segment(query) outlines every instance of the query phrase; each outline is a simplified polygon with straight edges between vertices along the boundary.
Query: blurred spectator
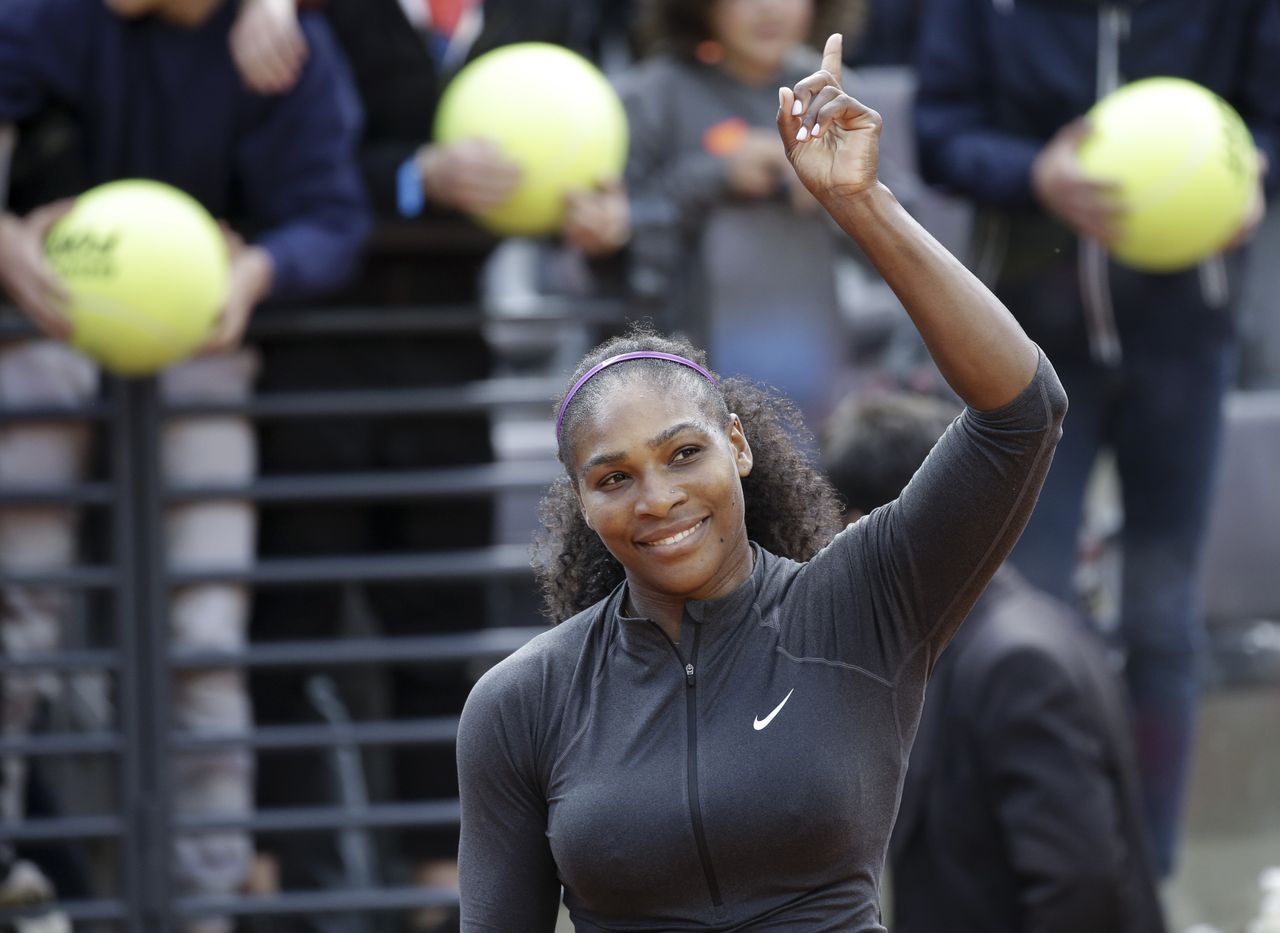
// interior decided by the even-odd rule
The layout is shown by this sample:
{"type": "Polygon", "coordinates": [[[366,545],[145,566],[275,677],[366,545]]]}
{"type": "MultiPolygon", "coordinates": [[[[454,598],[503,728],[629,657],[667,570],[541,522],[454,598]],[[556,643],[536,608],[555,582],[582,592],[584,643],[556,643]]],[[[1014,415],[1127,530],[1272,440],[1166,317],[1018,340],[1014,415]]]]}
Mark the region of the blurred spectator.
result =
{"type": "Polygon", "coordinates": [[[845,61],[856,67],[888,65],[906,65],[912,62],[925,0],[865,0],[859,13],[865,18],[865,25],[857,41],[850,45],[845,61]]]}
{"type": "MultiPolygon", "coordinates": [[[[1075,151],[1088,129],[1079,119],[1095,101],[1124,82],[1157,75],[1189,77],[1223,96],[1240,111],[1272,167],[1280,153],[1280,6],[1270,0],[1149,0],[1143,3],[1019,3],[982,0],[933,0],[923,21],[918,58],[917,128],[923,177],[973,200],[977,211],[973,249],[975,267],[1053,360],[1073,403],[1064,436],[1037,509],[1011,559],[1030,582],[1062,600],[1071,600],[1084,493],[1097,455],[1103,447],[1113,451],[1120,476],[1124,514],[1119,636],[1128,654],[1125,673],[1134,706],[1138,755],[1156,871],[1166,877],[1173,867],[1197,696],[1196,657],[1202,638],[1196,583],[1221,425],[1220,402],[1231,380],[1236,351],[1231,289],[1243,255],[1234,250],[1181,273],[1140,273],[1110,261],[1105,246],[1120,221],[1108,185],[1084,178],[1075,151]]],[[[1261,192],[1237,242],[1248,241],[1264,210],[1261,192]]]]}
{"type": "Polygon", "coordinates": [[[790,171],[775,126],[779,85],[794,83],[817,68],[817,52],[805,42],[839,19],[840,4],[815,0],[651,0],[640,6],[642,32],[655,55],[619,81],[633,137],[626,177],[637,215],[668,212],[673,224],[658,235],[679,238],[671,276],[667,328],[703,335],[715,368],[726,375],[743,374],[776,387],[797,403],[811,425],[820,422],[837,396],[845,361],[845,333],[838,315],[834,270],[835,257],[845,242],[790,171]]]}
{"type": "MultiPolygon", "coordinates": [[[[236,8],[219,0],[13,0],[0,6],[0,122],[23,121],[51,106],[72,114],[82,142],[78,180],[90,185],[124,177],[148,177],[183,188],[214,214],[253,233],[248,243],[228,230],[232,259],[228,297],[206,353],[160,374],[160,391],[170,401],[238,400],[249,394],[258,362],[248,350],[236,350],[250,314],[264,300],[312,294],[335,287],[352,273],[369,222],[353,156],[360,106],[324,23],[309,17],[303,25],[312,54],[291,92],[271,99],[252,94],[240,86],[227,44],[236,8]]],[[[48,226],[71,204],[69,200],[39,206],[24,217],[0,214],[0,281],[9,298],[51,338],[0,345],[0,401],[7,405],[75,405],[97,392],[98,368],[63,343],[72,330],[63,312],[65,289],[42,256],[48,226]]],[[[255,448],[249,423],[238,417],[168,419],[163,428],[160,457],[168,481],[238,485],[254,475],[255,448]]],[[[246,567],[253,561],[254,513],[248,502],[221,501],[172,507],[166,517],[168,556],[172,566],[246,567]]],[[[83,426],[39,424],[0,430],[0,481],[17,486],[76,482],[86,471],[88,434],[83,426]]],[[[171,603],[171,639],[174,650],[233,650],[244,646],[248,596],[241,585],[195,585],[174,592],[171,603]]],[[[244,749],[182,754],[174,761],[176,805],[182,811],[244,813],[250,808],[251,758],[244,749]]],[[[5,568],[54,569],[73,562],[76,518],[66,509],[0,509],[0,562],[5,568]]],[[[195,732],[242,732],[250,725],[250,705],[238,670],[183,672],[173,683],[174,726],[195,732]]],[[[247,834],[233,831],[179,839],[173,867],[181,892],[217,895],[239,890],[249,866],[250,846],[247,834]]],[[[9,587],[4,594],[0,632],[11,656],[51,650],[57,646],[65,599],[45,589],[9,587]]],[[[4,685],[4,732],[23,732],[45,685],[37,677],[8,677],[4,685]]],[[[190,929],[229,930],[229,921],[193,922],[190,929]]]]}
{"type": "MultiPolygon", "coordinates": [[[[1148,859],[1125,691],[1096,635],[1066,606],[1031,587],[1008,565],[1000,569],[935,666],[911,755],[890,850],[894,929],[903,933],[993,933],[1106,931],[1110,933],[1161,933],[1164,929],[1148,859]]],[[[887,393],[847,399],[829,424],[822,463],[848,508],[850,521],[896,498],[957,413],[955,406],[926,396],[887,393]]]]}
{"type": "MultiPolygon", "coordinates": [[[[364,274],[344,298],[355,304],[476,306],[476,330],[424,336],[372,335],[335,342],[273,341],[266,349],[266,383],[274,390],[464,386],[492,375],[492,353],[480,331],[479,276],[498,240],[472,223],[468,216],[503,202],[519,181],[519,166],[483,139],[435,144],[432,132],[438,98],[457,69],[484,52],[515,41],[548,41],[589,55],[600,45],[600,4],[567,1],[452,3],[388,0],[328,0],[322,7],[352,67],[367,116],[359,157],[387,248],[371,252],[364,274]]],[[[407,470],[484,464],[494,459],[487,414],[469,413],[374,419],[319,419],[267,425],[262,433],[264,470],[292,475],[357,470],[407,470]]],[[[491,503],[483,495],[384,505],[273,510],[263,519],[263,552],[294,557],[321,554],[482,548],[493,543],[491,503]]],[[[370,606],[383,631],[395,635],[419,635],[480,627],[488,619],[483,583],[365,586],[370,606]]],[[[232,41],[245,82],[272,93],[286,86],[306,50],[297,38],[292,4],[276,0],[246,0],[232,41]]],[[[341,627],[343,601],[335,587],[261,593],[255,613],[255,633],[273,639],[332,637],[341,627]]],[[[629,237],[627,202],[620,184],[606,184],[601,191],[573,193],[561,232],[565,241],[588,256],[616,252],[629,237]]],[[[391,675],[391,704],[397,717],[457,715],[472,682],[460,668],[405,666],[391,675]]],[[[399,800],[457,798],[456,770],[451,747],[406,746],[394,753],[394,793],[399,800]]],[[[405,831],[401,853],[411,882],[456,887],[457,831],[405,831]]],[[[324,787],[306,779],[318,765],[314,753],[291,753],[263,763],[259,788],[263,804],[323,802],[324,787]]],[[[273,840],[285,888],[331,885],[339,854],[312,836],[273,840]]],[[[284,673],[256,680],[255,699],[262,719],[293,721],[315,717],[306,699],[305,676],[284,673]]],[[[445,928],[448,918],[423,910],[413,921],[418,928],[445,928]]],[[[572,88],[565,88],[565,106],[572,106],[572,88]]]]}

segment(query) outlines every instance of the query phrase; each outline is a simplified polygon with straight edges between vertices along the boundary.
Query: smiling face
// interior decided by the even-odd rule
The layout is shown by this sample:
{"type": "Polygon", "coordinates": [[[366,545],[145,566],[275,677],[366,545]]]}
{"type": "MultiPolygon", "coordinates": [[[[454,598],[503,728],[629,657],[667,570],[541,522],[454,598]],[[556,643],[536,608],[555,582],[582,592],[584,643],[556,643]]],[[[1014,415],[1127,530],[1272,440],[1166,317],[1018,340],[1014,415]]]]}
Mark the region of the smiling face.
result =
{"type": "Polygon", "coordinates": [[[812,24],[814,0],[717,0],[710,9],[708,24],[713,38],[723,49],[723,67],[749,81],[771,80],[782,66],[789,51],[804,41],[812,24]]]}
{"type": "Polygon", "coordinates": [[[752,469],[751,451],[736,415],[725,425],[697,396],[660,387],[641,377],[618,380],[573,434],[571,466],[584,517],[613,556],[622,564],[638,605],[651,607],[727,595],[750,574],[752,560],[745,525],[741,480],[752,469]]]}

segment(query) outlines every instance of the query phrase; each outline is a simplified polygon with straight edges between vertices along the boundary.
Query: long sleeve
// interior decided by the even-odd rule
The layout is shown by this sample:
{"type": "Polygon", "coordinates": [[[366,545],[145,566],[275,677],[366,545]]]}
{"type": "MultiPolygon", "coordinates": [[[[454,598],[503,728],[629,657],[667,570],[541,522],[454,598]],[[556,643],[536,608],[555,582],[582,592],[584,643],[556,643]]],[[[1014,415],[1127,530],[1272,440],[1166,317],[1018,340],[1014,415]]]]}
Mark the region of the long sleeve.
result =
{"type": "Polygon", "coordinates": [[[794,651],[855,666],[887,682],[897,682],[905,664],[914,658],[928,670],[1016,542],[1031,513],[1051,463],[1066,409],[1066,396],[1047,358],[1042,353],[1034,379],[1014,401],[989,413],[967,408],[945,433],[898,498],[848,527],[806,565],[797,595],[809,601],[812,622],[786,635],[794,651]]]}
{"type": "Polygon", "coordinates": [[[927,182],[943,186],[981,203],[1009,207],[1031,206],[1034,202],[1031,185],[1031,166],[1044,141],[1030,136],[1022,136],[999,129],[996,117],[997,95],[988,66],[995,51],[986,46],[980,30],[983,18],[968,0],[940,0],[931,4],[929,15],[923,18],[917,56],[918,86],[914,106],[915,130],[921,174],[927,182]]]}
{"type": "Polygon", "coordinates": [[[548,807],[537,778],[532,736],[538,703],[535,691],[528,697],[518,673],[529,669],[509,662],[489,672],[471,692],[461,717],[457,749],[462,814],[459,863],[462,904],[462,930],[468,933],[550,932],[554,929],[561,889],[547,837],[548,807]]]}
{"type": "Polygon", "coordinates": [[[1249,126],[1257,146],[1264,154],[1271,168],[1263,180],[1268,193],[1273,197],[1280,187],[1280,102],[1275,89],[1280,86],[1280,6],[1272,2],[1257,3],[1257,19],[1251,31],[1253,46],[1246,55],[1240,57],[1244,71],[1237,91],[1231,98],[1249,126]]]}
{"type": "Polygon", "coordinates": [[[14,122],[37,113],[53,97],[72,97],[80,82],[90,45],[89,38],[93,23],[82,23],[82,11],[76,3],[65,0],[6,0],[0,7],[0,122],[14,122]]]}
{"type": "Polygon", "coordinates": [[[992,412],[980,412],[968,407],[945,434],[896,501],[867,516],[868,532],[878,541],[873,553],[888,561],[874,572],[876,580],[883,580],[886,566],[894,571],[895,586],[879,591],[910,642],[929,640],[935,653],[943,648],[1015,544],[1033,510],[1059,440],[1067,405],[1066,395],[1048,359],[1041,353],[1035,378],[1014,401],[992,412]]]}
{"type": "Polygon", "coordinates": [[[276,264],[272,297],[289,298],[322,292],[342,284],[353,275],[371,220],[356,158],[361,109],[344,63],[325,24],[315,16],[305,16],[304,24],[311,53],[299,83],[292,93],[262,100],[265,111],[237,149],[237,168],[244,187],[244,203],[249,206],[252,221],[263,230],[254,241],[268,251],[276,264]]]}
{"type": "MultiPolygon", "coordinates": [[[[975,713],[977,753],[1015,881],[1027,933],[1073,933],[1084,930],[1131,930],[1125,907],[1127,893],[1123,888],[1129,858],[1114,781],[1111,777],[1099,725],[1091,718],[1083,686],[1074,684],[1062,663],[1041,649],[1029,647],[1005,653],[985,675],[975,713]]],[[[1036,625],[1038,620],[1027,618],[1022,623],[1036,625]]]]}

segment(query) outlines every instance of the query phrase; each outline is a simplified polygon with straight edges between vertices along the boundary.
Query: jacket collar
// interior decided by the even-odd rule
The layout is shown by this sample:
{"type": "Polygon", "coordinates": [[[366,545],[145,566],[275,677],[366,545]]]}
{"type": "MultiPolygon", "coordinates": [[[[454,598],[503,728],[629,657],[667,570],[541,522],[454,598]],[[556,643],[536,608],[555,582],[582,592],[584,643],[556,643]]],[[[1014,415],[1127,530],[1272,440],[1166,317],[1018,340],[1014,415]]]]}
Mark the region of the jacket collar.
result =
{"type": "MultiPolygon", "coordinates": [[[[751,573],[739,586],[724,596],[708,600],[687,600],[684,607],[685,621],[715,629],[717,633],[731,631],[737,622],[745,620],[751,614],[763,581],[768,553],[754,542],[750,542],[753,564],[751,573]]],[[[657,627],[646,618],[629,615],[624,609],[629,602],[629,583],[624,579],[606,601],[606,616],[626,640],[638,635],[646,641],[653,637],[662,638],[657,627]]]]}

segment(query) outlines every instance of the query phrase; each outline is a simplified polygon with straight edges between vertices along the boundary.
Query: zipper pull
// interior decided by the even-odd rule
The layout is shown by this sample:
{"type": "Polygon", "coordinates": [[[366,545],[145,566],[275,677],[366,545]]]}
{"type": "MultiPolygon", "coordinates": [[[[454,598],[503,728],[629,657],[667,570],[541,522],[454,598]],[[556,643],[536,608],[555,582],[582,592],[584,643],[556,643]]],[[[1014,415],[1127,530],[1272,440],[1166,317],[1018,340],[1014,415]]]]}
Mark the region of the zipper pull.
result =
{"type": "Polygon", "coordinates": [[[694,677],[695,669],[692,663],[690,663],[685,665],[685,671],[687,686],[693,687],[695,683],[694,677]]]}

